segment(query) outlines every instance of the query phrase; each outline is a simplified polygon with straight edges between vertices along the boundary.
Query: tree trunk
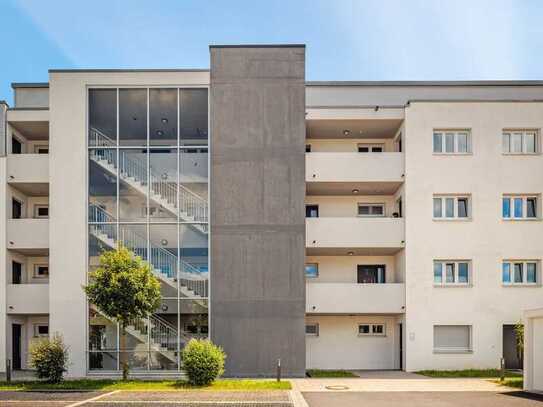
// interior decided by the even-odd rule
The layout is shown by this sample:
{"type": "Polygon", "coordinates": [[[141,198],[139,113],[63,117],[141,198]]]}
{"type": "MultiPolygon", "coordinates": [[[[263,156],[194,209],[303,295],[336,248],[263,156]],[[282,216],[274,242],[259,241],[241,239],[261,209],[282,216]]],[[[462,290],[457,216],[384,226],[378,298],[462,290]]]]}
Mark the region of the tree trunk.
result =
{"type": "MultiPolygon", "coordinates": [[[[127,357],[126,352],[121,351],[120,353],[121,359],[122,377],[123,381],[127,381],[129,376],[129,368],[128,363],[126,359],[127,357]]],[[[126,334],[125,325],[121,323],[121,349],[123,350],[125,349],[126,341],[126,334]]]]}

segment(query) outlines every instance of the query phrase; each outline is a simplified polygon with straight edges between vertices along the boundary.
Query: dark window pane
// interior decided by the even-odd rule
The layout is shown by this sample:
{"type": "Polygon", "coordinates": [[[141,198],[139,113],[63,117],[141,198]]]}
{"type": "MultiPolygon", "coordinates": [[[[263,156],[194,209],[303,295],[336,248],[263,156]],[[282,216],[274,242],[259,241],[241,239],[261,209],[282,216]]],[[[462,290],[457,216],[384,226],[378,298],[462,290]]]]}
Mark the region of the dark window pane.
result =
{"type": "Polygon", "coordinates": [[[536,216],[536,209],[537,203],[536,198],[528,198],[527,201],[527,217],[530,218],[535,218],[536,216]]]}
{"type": "Polygon", "coordinates": [[[318,205],[306,205],[306,217],[310,218],[319,217],[319,212],[318,205]]]}
{"type": "Polygon", "coordinates": [[[442,134],[440,133],[434,133],[433,138],[433,151],[436,153],[441,153],[442,151],[442,134]]]}
{"type": "Polygon", "coordinates": [[[527,263],[527,282],[530,283],[536,283],[537,278],[536,275],[536,269],[537,271],[536,263],[527,263]]]}
{"type": "Polygon", "coordinates": [[[517,283],[522,283],[523,281],[523,264],[521,263],[515,263],[514,266],[514,282],[517,283]]]}
{"type": "Polygon", "coordinates": [[[307,153],[311,152],[311,145],[309,144],[308,143],[305,147],[305,152],[307,153]]]}
{"type": "Polygon", "coordinates": [[[180,134],[181,144],[192,144],[200,145],[208,143],[208,89],[180,89],[180,134]]]}
{"type": "Polygon", "coordinates": [[[440,284],[443,282],[442,271],[442,263],[438,262],[435,262],[434,265],[434,283],[439,284],[440,284]]]}
{"type": "Polygon", "coordinates": [[[468,216],[468,212],[467,205],[468,207],[468,202],[467,198],[459,198],[458,201],[458,217],[461,218],[465,218],[468,216]]]}
{"type": "Polygon", "coordinates": [[[117,133],[117,89],[91,89],[89,92],[89,146],[109,146],[116,145],[117,133]]]}
{"type": "Polygon", "coordinates": [[[117,194],[117,154],[115,149],[93,149],[89,151],[89,222],[113,222],[116,218],[117,202],[116,198],[117,194]]]}
{"type": "Polygon", "coordinates": [[[458,263],[458,283],[468,283],[469,278],[468,271],[469,268],[468,263],[458,263]]]}
{"type": "Polygon", "coordinates": [[[358,148],[358,152],[363,152],[361,153],[369,152],[369,147],[359,146],[358,148]]]}
{"type": "Polygon", "coordinates": [[[359,325],[359,334],[369,334],[370,332],[370,326],[368,325],[359,325]]]}
{"type": "Polygon", "coordinates": [[[132,145],[145,146],[147,142],[147,89],[119,89],[119,141],[120,145],[128,146],[132,145]]]}
{"type": "Polygon", "coordinates": [[[150,89],[149,94],[149,107],[150,145],[164,145],[177,146],[177,89],[150,89]]]}

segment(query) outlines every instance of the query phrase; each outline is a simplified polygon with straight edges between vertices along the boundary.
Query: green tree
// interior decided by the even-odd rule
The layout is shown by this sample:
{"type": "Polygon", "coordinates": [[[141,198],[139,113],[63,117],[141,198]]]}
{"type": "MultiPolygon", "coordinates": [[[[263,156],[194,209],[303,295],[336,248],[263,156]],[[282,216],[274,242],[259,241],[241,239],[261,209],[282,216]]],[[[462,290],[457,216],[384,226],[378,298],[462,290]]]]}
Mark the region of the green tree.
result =
{"type": "MultiPolygon", "coordinates": [[[[95,305],[103,315],[115,321],[120,325],[123,344],[126,333],[126,327],[134,320],[147,318],[160,304],[161,297],[160,282],[154,275],[149,264],[123,246],[119,246],[117,249],[105,252],[101,254],[98,268],[90,274],[89,284],[83,288],[88,297],[89,302],[95,305]]],[[[123,380],[128,378],[128,364],[123,360],[123,380]]]]}

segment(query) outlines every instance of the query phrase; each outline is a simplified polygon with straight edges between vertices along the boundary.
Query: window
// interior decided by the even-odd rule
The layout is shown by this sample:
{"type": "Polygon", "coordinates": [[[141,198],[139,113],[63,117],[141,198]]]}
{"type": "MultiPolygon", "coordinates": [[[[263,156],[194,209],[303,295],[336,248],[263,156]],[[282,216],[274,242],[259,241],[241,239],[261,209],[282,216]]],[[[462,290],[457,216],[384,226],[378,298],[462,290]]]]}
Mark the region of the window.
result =
{"type": "Polygon", "coordinates": [[[534,196],[504,196],[502,199],[502,217],[505,219],[534,219],[539,217],[538,197],[534,196]]]}
{"type": "Polygon", "coordinates": [[[49,216],[49,210],[48,205],[34,205],[34,217],[37,218],[48,218],[49,216]]]}
{"type": "Polygon", "coordinates": [[[39,278],[47,278],[49,275],[49,270],[48,265],[40,265],[36,264],[34,267],[34,277],[39,278]]]}
{"type": "Polygon", "coordinates": [[[314,218],[319,217],[319,209],[318,205],[306,205],[306,218],[314,218]]]}
{"type": "Polygon", "coordinates": [[[49,326],[46,324],[37,324],[35,325],[34,326],[34,337],[47,337],[49,334],[49,326]]]}
{"type": "Polygon", "coordinates": [[[516,285],[537,284],[539,281],[538,273],[539,269],[538,261],[522,261],[508,260],[502,262],[502,283],[505,285],[516,285]]]}
{"type": "Polygon", "coordinates": [[[34,150],[36,154],[47,154],[49,153],[49,149],[48,146],[41,146],[37,145],[34,150]]]}
{"type": "Polygon", "coordinates": [[[317,278],[318,276],[318,264],[316,263],[306,263],[305,266],[305,277],[308,278],[317,278]]]}
{"type": "Polygon", "coordinates": [[[311,323],[305,325],[305,331],[307,336],[319,336],[319,327],[318,323],[311,323]]]}
{"type": "Polygon", "coordinates": [[[434,281],[434,285],[439,285],[443,286],[448,285],[467,285],[471,283],[470,261],[440,260],[436,260],[433,267],[434,281]]]}
{"type": "Polygon", "coordinates": [[[470,325],[434,325],[434,352],[439,353],[466,353],[472,351],[471,330],[472,330],[470,325]]]}
{"type": "Polygon", "coordinates": [[[310,153],[311,151],[311,144],[306,144],[305,147],[305,151],[306,153],[310,153]]]}
{"type": "Polygon", "coordinates": [[[358,336],[384,336],[386,335],[385,324],[377,323],[378,324],[368,323],[363,323],[358,325],[358,336]]]}
{"type": "Polygon", "coordinates": [[[470,199],[468,196],[452,196],[442,195],[444,196],[434,195],[433,202],[433,219],[466,219],[471,216],[470,199]]]}
{"type": "Polygon", "coordinates": [[[12,198],[12,218],[14,219],[18,219],[22,218],[22,206],[24,204],[20,201],[14,198],[12,198]]]}
{"type": "Polygon", "coordinates": [[[384,145],[382,144],[358,144],[358,152],[362,153],[366,153],[370,152],[375,153],[379,153],[384,151],[384,145]]]}
{"type": "Polygon", "coordinates": [[[439,154],[466,154],[471,153],[471,139],[469,131],[465,130],[460,131],[434,131],[433,136],[433,152],[439,154]]]}
{"type": "Polygon", "coordinates": [[[12,284],[21,284],[22,282],[22,264],[16,261],[12,261],[12,284]]]}
{"type": "Polygon", "coordinates": [[[504,154],[534,154],[538,152],[538,135],[536,130],[529,130],[525,131],[521,130],[510,130],[502,132],[502,145],[504,154]]]}
{"type": "Polygon", "coordinates": [[[386,265],[357,265],[357,283],[362,284],[381,284],[385,283],[386,279],[386,265]]]}
{"type": "Polygon", "coordinates": [[[383,204],[369,204],[359,203],[358,206],[358,216],[367,217],[381,217],[385,216],[385,205],[383,204]]]}

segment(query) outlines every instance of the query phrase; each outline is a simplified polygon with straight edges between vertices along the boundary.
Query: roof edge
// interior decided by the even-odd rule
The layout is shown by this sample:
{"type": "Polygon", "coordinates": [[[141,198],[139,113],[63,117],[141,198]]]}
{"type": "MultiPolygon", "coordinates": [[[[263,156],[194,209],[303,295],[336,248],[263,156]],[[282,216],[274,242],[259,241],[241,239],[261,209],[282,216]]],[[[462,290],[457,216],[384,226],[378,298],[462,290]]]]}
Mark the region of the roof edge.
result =
{"type": "Polygon", "coordinates": [[[209,48],[304,48],[307,46],[304,44],[237,44],[233,45],[223,44],[216,44],[214,45],[209,45],[209,48]]]}
{"type": "Polygon", "coordinates": [[[148,72],[209,72],[209,69],[158,69],[150,68],[148,69],[49,69],[48,72],[51,73],[125,73],[148,72]]]}
{"type": "Polygon", "coordinates": [[[13,89],[20,88],[48,88],[50,83],[46,82],[39,82],[31,83],[33,82],[25,83],[19,83],[15,82],[10,84],[13,89]]]}
{"type": "Polygon", "coordinates": [[[400,87],[419,86],[486,86],[490,87],[497,86],[543,86],[543,80],[470,80],[448,81],[443,81],[306,81],[306,86],[346,86],[344,87],[353,86],[382,87],[393,86],[400,87]]]}

